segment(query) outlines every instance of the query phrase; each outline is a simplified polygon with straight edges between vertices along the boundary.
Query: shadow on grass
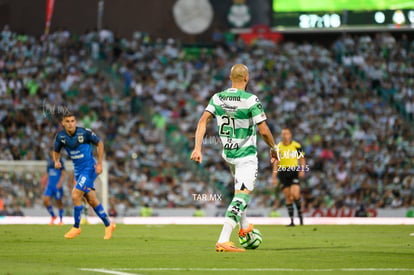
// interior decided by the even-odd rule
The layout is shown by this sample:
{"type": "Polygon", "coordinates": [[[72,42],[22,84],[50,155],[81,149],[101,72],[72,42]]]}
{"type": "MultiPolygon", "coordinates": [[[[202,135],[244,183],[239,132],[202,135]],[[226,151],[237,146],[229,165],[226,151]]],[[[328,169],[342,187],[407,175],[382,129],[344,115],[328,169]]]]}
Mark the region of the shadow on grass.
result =
{"type": "Polygon", "coordinates": [[[349,248],[352,246],[331,246],[329,247],[303,247],[285,248],[260,248],[260,250],[267,251],[286,251],[303,250],[312,250],[329,249],[340,249],[349,248]]]}

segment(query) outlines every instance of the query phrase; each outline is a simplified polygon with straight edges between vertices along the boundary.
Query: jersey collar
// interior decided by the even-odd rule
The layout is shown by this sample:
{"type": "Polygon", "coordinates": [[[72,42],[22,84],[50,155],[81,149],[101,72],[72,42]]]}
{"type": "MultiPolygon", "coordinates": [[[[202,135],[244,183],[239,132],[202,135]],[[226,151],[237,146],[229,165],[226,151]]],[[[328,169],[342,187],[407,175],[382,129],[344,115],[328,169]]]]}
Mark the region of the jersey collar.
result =
{"type": "Polygon", "coordinates": [[[76,135],[78,129],[77,125],[74,132],[72,135],[70,134],[65,130],[65,133],[70,137],[72,137],[76,135]]]}
{"type": "Polygon", "coordinates": [[[288,146],[292,144],[293,141],[291,140],[289,144],[285,144],[282,140],[282,144],[285,146],[288,146]]]}

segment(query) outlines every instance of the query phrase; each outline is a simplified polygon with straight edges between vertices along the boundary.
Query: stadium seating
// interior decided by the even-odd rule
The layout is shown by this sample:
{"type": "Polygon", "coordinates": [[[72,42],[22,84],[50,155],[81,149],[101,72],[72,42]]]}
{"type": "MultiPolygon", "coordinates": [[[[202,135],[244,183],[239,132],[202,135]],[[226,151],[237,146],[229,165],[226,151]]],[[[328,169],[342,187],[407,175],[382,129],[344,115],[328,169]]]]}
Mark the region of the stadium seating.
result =
{"type": "MultiPolygon", "coordinates": [[[[274,134],[278,135],[282,126],[291,126],[296,140],[303,144],[310,169],[303,187],[306,208],[354,208],[364,203],[366,207],[387,208],[408,207],[414,205],[414,184],[413,171],[414,141],[410,121],[401,117],[393,103],[398,103],[409,111],[412,107],[407,104],[413,100],[413,70],[414,44],[406,39],[396,40],[390,35],[344,37],[337,40],[330,49],[316,44],[284,42],[277,45],[260,41],[249,47],[238,41],[203,51],[196,57],[186,54],[185,48],[176,40],[151,40],[138,37],[132,40],[117,39],[112,43],[99,40],[97,33],[87,33],[77,38],[64,31],[54,33],[48,37],[37,38],[2,30],[0,45],[0,159],[17,160],[44,160],[48,153],[58,124],[57,116],[67,108],[77,112],[81,124],[92,129],[105,140],[107,160],[110,164],[110,202],[120,215],[128,208],[146,205],[150,207],[192,207],[200,203],[192,199],[192,193],[230,193],[232,179],[227,167],[219,157],[220,145],[215,137],[216,133],[213,123],[209,128],[205,143],[203,168],[188,163],[188,155],[193,145],[193,137],[196,123],[213,92],[223,90],[228,84],[229,67],[236,62],[248,65],[251,75],[248,89],[261,99],[274,134]],[[394,100],[392,104],[383,97],[384,93],[390,94],[394,100]]],[[[41,192],[38,179],[23,179],[1,175],[0,180],[0,198],[8,209],[41,205],[41,192]]],[[[272,190],[267,150],[260,140],[260,171],[251,207],[277,207],[283,198],[272,190]]],[[[225,205],[225,202],[203,202],[203,207],[225,205]]]]}

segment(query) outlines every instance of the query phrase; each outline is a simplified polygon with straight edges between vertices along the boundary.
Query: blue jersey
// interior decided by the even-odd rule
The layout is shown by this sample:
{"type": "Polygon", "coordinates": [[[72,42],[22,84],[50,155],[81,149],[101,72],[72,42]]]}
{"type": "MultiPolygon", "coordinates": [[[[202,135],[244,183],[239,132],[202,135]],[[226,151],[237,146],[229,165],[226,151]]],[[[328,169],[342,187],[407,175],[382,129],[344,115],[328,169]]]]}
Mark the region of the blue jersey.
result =
{"type": "Polygon", "coordinates": [[[54,148],[54,152],[60,152],[62,147],[66,150],[69,156],[73,160],[74,170],[75,176],[87,171],[94,170],[95,160],[93,156],[92,145],[97,145],[100,140],[98,136],[96,135],[89,129],[81,127],[76,127],[75,133],[71,136],[67,134],[65,130],[58,132],[55,139],[54,148]]]}
{"type": "Polygon", "coordinates": [[[47,162],[47,166],[48,182],[48,186],[51,186],[56,187],[59,181],[62,174],[62,170],[65,170],[64,163],[61,158],[60,161],[62,168],[60,169],[56,169],[55,166],[54,162],[50,157],[47,162]]]}

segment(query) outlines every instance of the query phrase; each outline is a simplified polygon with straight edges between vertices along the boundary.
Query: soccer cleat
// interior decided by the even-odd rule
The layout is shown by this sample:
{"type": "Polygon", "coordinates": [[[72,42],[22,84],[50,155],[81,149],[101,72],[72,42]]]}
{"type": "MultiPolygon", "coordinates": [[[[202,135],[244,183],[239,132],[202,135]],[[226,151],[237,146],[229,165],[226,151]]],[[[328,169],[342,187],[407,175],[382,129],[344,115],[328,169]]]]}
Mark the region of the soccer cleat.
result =
{"type": "Polygon", "coordinates": [[[63,221],[61,221],[56,225],[60,226],[64,225],[63,221]]]}
{"type": "Polygon", "coordinates": [[[285,225],[288,227],[294,227],[295,225],[292,221],[289,225],[285,225]]]}
{"type": "Polygon", "coordinates": [[[245,249],[236,247],[233,242],[225,242],[223,243],[216,243],[216,252],[245,252],[245,249]]]}
{"type": "Polygon", "coordinates": [[[116,228],[116,224],[112,222],[111,222],[109,226],[105,227],[105,233],[104,240],[108,240],[112,238],[112,235],[116,228]]]}
{"type": "Polygon", "coordinates": [[[300,224],[300,225],[304,225],[303,220],[303,216],[299,216],[300,224]]]}
{"type": "Polygon", "coordinates": [[[248,228],[246,229],[240,228],[239,233],[239,237],[245,237],[248,233],[252,232],[254,227],[253,224],[249,224],[248,228]]]}
{"type": "Polygon", "coordinates": [[[81,232],[81,230],[82,229],[73,227],[63,236],[67,239],[73,239],[77,237],[81,232]]]}
{"type": "Polygon", "coordinates": [[[57,218],[58,217],[52,217],[50,222],[49,225],[54,225],[54,223],[57,218]]]}

